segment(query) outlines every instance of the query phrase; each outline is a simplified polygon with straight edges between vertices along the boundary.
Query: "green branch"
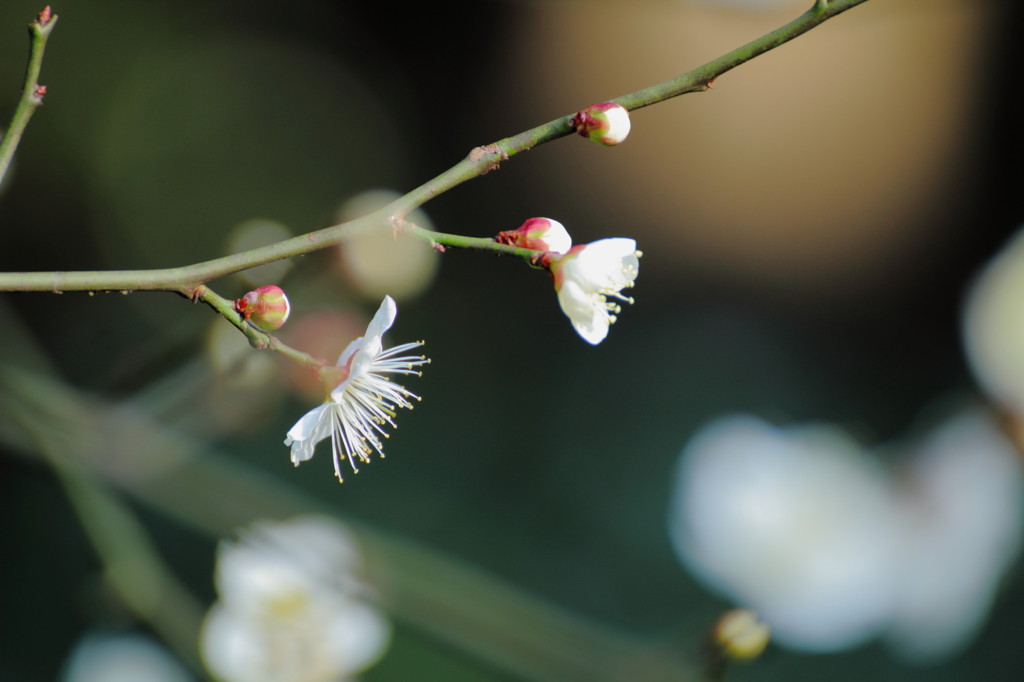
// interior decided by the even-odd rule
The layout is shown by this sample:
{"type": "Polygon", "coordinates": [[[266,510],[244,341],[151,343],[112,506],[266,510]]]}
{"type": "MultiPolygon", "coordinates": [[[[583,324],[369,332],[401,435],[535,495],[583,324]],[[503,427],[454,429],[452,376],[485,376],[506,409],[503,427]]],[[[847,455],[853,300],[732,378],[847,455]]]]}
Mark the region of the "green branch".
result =
{"type": "Polygon", "coordinates": [[[36,21],[29,25],[30,43],[29,58],[20,99],[11,122],[0,141],[0,183],[4,179],[16,149],[31,116],[42,104],[46,90],[45,86],[40,86],[38,81],[47,40],[58,18],[47,5],[38,15],[36,21]]]}
{"type": "MultiPolygon", "coordinates": [[[[204,282],[270,262],[302,255],[340,243],[356,232],[371,228],[383,220],[399,227],[409,211],[469,180],[486,174],[514,155],[573,133],[570,114],[486,146],[475,148],[458,164],[378,211],[353,221],[332,226],[259,248],[183,267],[148,270],[0,273],[0,291],[116,291],[155,290],[174,291],[190,297],[204,282]]],[[[829,19],[868,0],[816,0],[813,7],[789,23],[680,76],[612,100],[630,109],[642,108],[686,93],[704,91],[712,81],[730,70],[803,34],[829,19]]],[[[490,239],[466,237],[413,228],[409,231],[436,244],[486,250],[529,258],[536,253],[499,244],[490,239]]]]}

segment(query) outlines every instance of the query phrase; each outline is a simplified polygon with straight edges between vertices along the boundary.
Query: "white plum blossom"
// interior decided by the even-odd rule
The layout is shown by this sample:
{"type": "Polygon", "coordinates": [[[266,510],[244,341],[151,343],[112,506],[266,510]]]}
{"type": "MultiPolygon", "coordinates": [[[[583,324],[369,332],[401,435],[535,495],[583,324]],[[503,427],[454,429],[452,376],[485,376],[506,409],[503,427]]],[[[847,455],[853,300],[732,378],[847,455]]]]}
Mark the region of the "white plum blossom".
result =
{"type": "Polygon", "coordinates": [[[401,354],[423,345],[422,341],[403,344],[389,349],[383,349],[382,336],[392,325],[397,314],[397,307],[391,296],[386,296],[368,327],[365,336],[356,339],[342,352],[331,375],[335,383],[324,403],[305,414],[288,432],[284,445],[291,446],[291,461],[296,465],[313,457],[316,443],[330,436],[336,477],[342,481],[341,459],[347,460],[354,472],[358,473],[357,460],[367,464],[374,449],[383,458],[382,438],[388,437],[385,426],[395,427],[394,418],[397,408],[412,408],[411,400],[419,400],[418,396],[388,378],[388,374],[421,374],[416,368],[430,362],[426,357],[401,354]]]}
{"type": "Polygon", "coordinates": [[[609,238],[574,247],[561,257],[549,259],[549,267],[553,276],[560,306],[579,335],[590,344],[596,345],[605,339],[621,308],[616,301],[633,303],[633,299],[622,294],[622,290],[633,286],[638,275],[640,253],[636,248],[636,240],[625,238],[609,238]]]}
{"type": "Polygon", "coordinates": [[[204,663],[217,679],[227,682],[332,682],[347,679],[376,662],[388,646],[391,626],[379,610],[366,599],[369,591],[357,573],[361,570],[359,550],[348,530],[330,517],[309,516],[285,522],[258,522],[242,533],[240,542],[222,542],[218,550],[215,579],[219,598],[207,614],[199,637],[204,663]]]}

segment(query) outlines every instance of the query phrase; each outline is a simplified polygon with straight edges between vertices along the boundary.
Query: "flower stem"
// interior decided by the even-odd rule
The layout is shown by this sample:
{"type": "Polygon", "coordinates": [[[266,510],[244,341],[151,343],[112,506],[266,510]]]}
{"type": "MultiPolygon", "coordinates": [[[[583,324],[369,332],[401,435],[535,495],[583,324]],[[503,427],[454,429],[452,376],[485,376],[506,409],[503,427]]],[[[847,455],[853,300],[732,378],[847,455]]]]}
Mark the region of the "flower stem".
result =
{"type": "Polygon", "coordinates": [[[10,124],[0,140],[0,183],[4,179],[16,149],[32,114],[42,105],[45,86],[39,86],[38,81],[47,40],[58,18],[57,14],[52,14],[48,5],[29,26],[30,42],[29,57],[20,98],[10,124]]]}

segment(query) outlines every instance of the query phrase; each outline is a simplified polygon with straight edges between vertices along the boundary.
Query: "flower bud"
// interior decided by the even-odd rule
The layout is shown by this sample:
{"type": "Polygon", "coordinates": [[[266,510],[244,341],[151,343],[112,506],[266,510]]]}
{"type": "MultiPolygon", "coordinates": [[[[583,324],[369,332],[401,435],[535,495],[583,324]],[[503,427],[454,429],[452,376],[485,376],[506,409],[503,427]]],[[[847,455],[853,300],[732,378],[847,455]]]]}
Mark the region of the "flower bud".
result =
{"type": "Polygon", "coordinates": [[[573,117],[571,122],[577,133],[601,145],[612,146],[621,143],[629,134],[631,126],[628,110],[616,103],[608,102],[592,105],[580,111],[573,117]]]}
{"type": "Polygon", "coordinates": [[[541,217],[527,219],[518,229],[500,232],[495,238],[496,242],[539,251],[564,254],[572,247],[572,241],[570,235],[561,223],[555,220],[541,217]]]}
{"type": "Polygon", "coordinates": [[[730,660],[749,660],[757,657],[763,652],[770,640],[770,630],[768,626],[760,622],[753,611],[746,609],[733,609],[722,615],[717,622],[712,633],[712,640],[720,655],[730,660]]]}
{"type": "Polygon", "coordinates": [[[249,292],[234,302],[234,308],[241,316],[259,329],[269,331],[280,328],[288,319],[290,312],[290,305],[286,295],[281,288],[274,285],[266,285],[249,292]]]}

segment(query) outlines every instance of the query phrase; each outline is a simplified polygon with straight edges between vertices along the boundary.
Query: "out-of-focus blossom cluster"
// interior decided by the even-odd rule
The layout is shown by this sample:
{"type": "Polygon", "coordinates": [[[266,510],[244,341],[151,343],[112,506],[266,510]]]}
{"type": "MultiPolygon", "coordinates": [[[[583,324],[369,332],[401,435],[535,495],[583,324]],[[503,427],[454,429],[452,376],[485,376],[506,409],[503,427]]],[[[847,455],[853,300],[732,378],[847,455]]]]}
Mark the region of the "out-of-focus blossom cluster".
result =
{"type": "Polygon", "coordinates": [[[881,636],[907,659],[930,660],[953,654],[972,641],[994,598],[1000,577],[1019,550],[1024,494],[1017,453],[986,412],[971,408],[947,420],[901,461],[897,476],[884,469],[877,459],[836,428],[818,425],[778,428],[751,416],[728,416],[703,427],[683,450],[670,513],[670,532],[679,557],[700,579],[743,606],[755,610],[771,628],[773,639],[784,645],[810,651],[835,651],[881,636]]]}
{"type": "Polygon", "coordinates": [[[391,626],[382,613],[369,601],[370,592],[361,579],[361,559],[357,545],[347,529],[331,518],[310,516],[283,522],[260,522],[243,531],[238,542],[223,541],[218,550],[215,578],[219,599],[208,612],[201,633],[201,652],[210,673],[223,682],[325,682],[349,679],[378,660],[388,646],[391,626]]]}

